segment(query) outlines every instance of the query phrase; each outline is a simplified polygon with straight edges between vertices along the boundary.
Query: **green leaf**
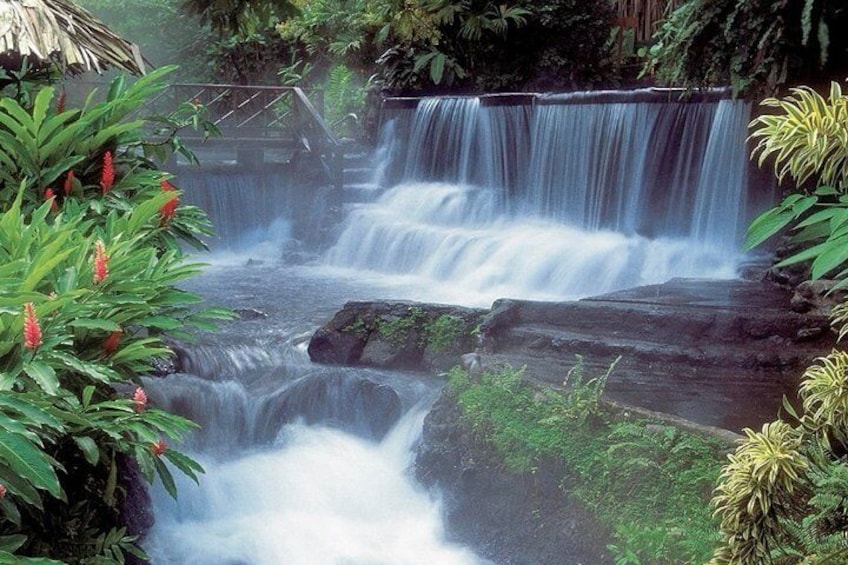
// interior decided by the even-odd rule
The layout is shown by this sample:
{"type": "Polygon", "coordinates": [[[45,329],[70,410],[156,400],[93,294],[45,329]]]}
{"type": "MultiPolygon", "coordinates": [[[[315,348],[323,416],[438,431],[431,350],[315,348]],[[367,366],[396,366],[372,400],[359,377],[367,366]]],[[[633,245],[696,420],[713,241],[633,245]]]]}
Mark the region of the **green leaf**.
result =
{"type": "Polygon", "coordinates": [[[23,366],[24,372],[40,386],[44,392],[51,396],[55,396],[59,391],[59,381],[54,369],[50,366],[41,362],[33,361],[31,362],[25,362],[23,366]]]}
{"type": "Polygon", "coordinates": [[[197,483],[199,479],[198,475],[206,472],[199,463],[187,456],[175,450],[169,449],[164,452],[165,457],[183,473],[197,483]]]}
{"type": "Polygon", "coordinates": [[[7,464],[9,468],[37,488],[45,490],[56,498],[60,498],[63,493],[57,476],[47,456],[31,442],[19,435],[0,430],[0,459],[7,464]]]}
{"type": "Polygon", "coordinates": [[[153,456],[153,459],[156,470],[166,490],[172,498],[177,499],[177,490],[175,482],[171,473],[161,458],[153,456]]]}
{"type": "Polygon", "coordinates": [[[437,53],[430,64],[430,77],[434,84],[439,85],[442,81],[444,74],[446,59],[445,53],[437,53]]]}
{"type": "Polygon", "coordinates": [[[70,326],[77,328],[95,329],[102,330],[109,332],[117,331],[121,329],[119,325],[113,321],[102,319],[93,319],[79,318],[69,322],[70,326]]]}
{"type": "Polygon", "coordinates": [[[75,443],[83,454],[84,458],[90,465],[95,466],[97,465],[100,459],[100,450],[96,442],[91,437],[85,436],[77,436],[73,438],[75,443]]]}
{"type": "Polygon", "coordinates": [[[0,551],[3,551],[13,553],[23,545],[27,541],[27,536],[20,534],[15,535],[8,535],[0,536],[0,551]]]}

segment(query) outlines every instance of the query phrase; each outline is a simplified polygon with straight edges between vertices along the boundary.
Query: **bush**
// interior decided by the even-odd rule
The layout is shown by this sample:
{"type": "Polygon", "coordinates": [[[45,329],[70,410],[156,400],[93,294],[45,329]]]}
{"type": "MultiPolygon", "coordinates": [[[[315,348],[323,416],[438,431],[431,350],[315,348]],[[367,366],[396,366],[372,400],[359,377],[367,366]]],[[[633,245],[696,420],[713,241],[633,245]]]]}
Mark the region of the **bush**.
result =
{"type": "Polygon", "coordinates": [[[449,390],[462,410],[463,416],[478,437],[493,446],[508,468],[519,473],[533,473],[543,459],[553,458],[564,465],[567,475],[563,477],[564,489],[584,503],[612,533],[612,542],[608,547],[617,564],[703,563],[710,556],[718,535],[707,504],[720,469],[720,452],[724,447],[720,442],[688,433],[660,423],[616,415],[600,399],[607,379],[614,366],[600,376],[586,379],[580,358],[568,376],[565,391],[539,390],[523,381],[522,371],[509,368],[484,373],[477,381],[459,368],[450,372],[449,390]]]}
{"type": "Polygon", "coordinates": [[[197,463],[167,446],[193,428],[192,422],[150,407],[137,379],[151,370],[154,359],[172,354],[164,341],[166,335],[184,336],[186,327],[210,328],[223,311],[194,311],[199,298],[175,286],[199,271],[199,265],[186,262],[181,243],[203,247],[199,238],[211,229],[202,210],[179,204],[179,193],[149,158],[167,148],[186,151],[172,134],[186,123],[201,124],[200,107],[183,107],[178,114],[154,120],[167,135],[155,145],[144,140],[142,119],[127,121],[163,85],[162,77],[173,69],[162,69],[128,86],[123,78],[115,79],[104,102],[67,110],[52,88],[28,85],[21,96],[0,98],[0,379],[0,562],[28,562],[24,555],[84,563],[122,563],[127,552],[141,554],[117,520],[123,492],[116,485],[121,456],[134,460],[148,481],[158,476],[172,496],[177,496],[173,478],[164,460],[194,479],[202,470],[197,463]],[[116,386],[136,393],[118,395],[116,386]]]}

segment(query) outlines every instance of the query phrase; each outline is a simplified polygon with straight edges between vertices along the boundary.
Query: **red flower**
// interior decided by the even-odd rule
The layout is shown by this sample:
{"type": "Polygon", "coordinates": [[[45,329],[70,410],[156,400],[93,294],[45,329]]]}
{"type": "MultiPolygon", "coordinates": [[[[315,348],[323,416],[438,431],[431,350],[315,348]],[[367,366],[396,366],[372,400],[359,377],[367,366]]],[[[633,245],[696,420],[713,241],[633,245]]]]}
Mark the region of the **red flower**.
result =
{"type": "Polygon", "coordinates": [[[44,195],[46,200],[51,202],[51,209],[53,212],[57,212],[59,208],[58,201],[57,203],[55,192],[50,188],[46,188],[44,195]]]}
{"type": "Polygon", "coordinates": [[[150,449],[153,455],[157,457],[161,456],[167,450],[167,445],[165,441],[159,440],[151,445],[150,449]]]}
{"type": "Polygon", "coordinates": [[[115,174],[112,155],[111,151],[106,151],[103,157],[103,164],[100,185],[104,195],[110,191],[114,184],[115,174]]]}
{"type": "Polygon", "coordinates": [[[132,399],[136,404],[135,408],[136,412],[141,412],[145,410],[148,400],[147,396],[145,392],[141,387],[137,387],[135,391],[132,399]]]}
{"type": "Polygon", "coordinates": [[[104,357],[110,355],[116,351],[117,349],[123,333],[123,331],[119,329],[120,330],[113,331],[104,341],[102,345],[102,353],[104,357]]]}
{"type": "Polygon", "coordinates": [[[69,170],[66,177],[64,184],[64,196],[70,196],[73,190],[74,172],[73,170],[69,170]]]}
{"type": "Polygon", "coordinates": [[[27,302],[24,306],[24,326],[23,330],[24,336],[24,347],[28,349],[35,350],[43,344],[41,330],[32,302],[27,302]]]}
{"type": "Polygon", "coordinates": [[[7,490],[5,486],[1,484],[0,485],[0,499],[3,499],[5,496],[7,492],[7,490]]]}
{"type": "Polygon", "coordinates": [[[94,284],[98,284],[105,280],[109,276],[108,266],[109,256],[105,254],[105,249],[102,240],[97,240],[95,244],[94,271],[93,280],[94,284]]]}
{"type": "MultiPolygon", "coordinates": [[[[179,202],[179,197],[176,195],[160,207],[160,216],[162,225],[167,225],[174,215],[179,202]]],[[[169,183],[167,179],[163,179],[161,182],[161,187],[163,192],[174,192],[175,188],[169,183]]]]}
{"type": "Polygon", "coordinates": [[[61,113],[65,111],[66,105],[66,91],[63,89],[59,96],[56,107],[56,112],[61,113]]]}

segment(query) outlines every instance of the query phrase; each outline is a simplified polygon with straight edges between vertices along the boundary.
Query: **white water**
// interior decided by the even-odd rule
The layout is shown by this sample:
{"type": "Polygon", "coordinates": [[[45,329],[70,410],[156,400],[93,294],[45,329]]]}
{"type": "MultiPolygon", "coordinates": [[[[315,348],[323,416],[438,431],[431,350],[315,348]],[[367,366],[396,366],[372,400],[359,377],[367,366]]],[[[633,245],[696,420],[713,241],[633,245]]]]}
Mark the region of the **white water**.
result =
{"type": "Polygon", "coordinates": [[[403,112],[385,125],[381,154],[393,162],[379,165],[380,178],[391,185],[377,202],[361,204],[349,214],[337,243],[325,254],[325,264],[360,274],[367,272],[401,280],[411,278],[441,300],[486,306],[496,298],[571,299],[642,285],[660,283],[674,277],[733,279],[743,258],[739,250],[741,231],[747,216],[745,137],[749,108],[742,102],[725,101],[702,104],[628,102],[601,104],[541,104],[537,106],[483,107],[477,98],[433,99],[423,99],[414,113],[403,112]],[[398,138],[398,132],[408,132],[408,138],[398,138]],[[397,171],[394,180],[385,171],[397,171]]]}
{"type": "Polygon", "coordinates": [[[476,99],[455,102],[426,101],[411,123],[390,122],[383,131],[387,141],[377,176],[388,188],[375,203],[358,205],[348,216],[342,234],[318,266],[295,268],[276,262],[298,203],[285,203],[249,179],[211,205],[220,209],[229,254],[217,254],[212,271],[197,282],[202,295],[235,308],[260,308],[269,318],[234,323],[216,338],[191,348],[192,373],[147,383],[153,403],[190,415],[205,427],[184,447],[207,467],[199,487],[182,479],[177,503],[158,488],[154,491],[155,528],[144,545],[158,565],[458,565],[482,563],[481,559],[446,540],[439,501],[416,485],[408,470],[426,406],[435,393],[431,384],[406,375],[313,366],[307,360],[301,339],[330,317],[346,300],[384,297],[485,305],[500,297],[573,298],[680,277],[733,278],[739,258],[737,243],[744,205],[744,108],[730,103],[704,108],[615,106],[482,108],[476,99]],[[278,404],[294,386],[323,379],[342,388],[361,379],[393,386],[403,403],[403,416],[381,441],[367,439],[332,421],[309,425],[281,418],[278,404]],[[267,227],[245,238],[246,226],[258,223],[267,227]],[[265,262],[245,266],[246,259],[257,257],[265,262]],[[259,208],[262,218],[250,217],[259,208]]]}
{"type": "Polygon", "coordinates": [[[664,237],[651,238],[607,230],[588,230],[540,218],[517,218],[496,214],[492,193],[474,187],[441,183],[409,183],[394,187],[375,203],[363,205],[350,214],[343,234],[325,257],[329,264],[356,272],[364,270],[394,277],[401,275],[416,278],[420,286],[429,288],[426,296],[445,301],[486,307],[499,297],[547,299],[572,299],[634,286],[663,282],[673,277],[728,278],[735,277],[738,254],[722,247],[689,239],[664,237]]]}
{"type": "Polygon", "coordinates": [[[157,521],[148,550],[155,563],[189,565],[242,564],[263,565],[473,565],[480,562],[469,551],[444,543],[439,505],[408,477],[412,443],[418,436],[425,411],[418,409],[410,411],[381,443],[370,442],[337,430],[318,426],[290,425],[273,446],[230,460],[202,460],[207,472],[199,488],[183,481],[179,506],[160,491],[156,491],[157,521]]]}

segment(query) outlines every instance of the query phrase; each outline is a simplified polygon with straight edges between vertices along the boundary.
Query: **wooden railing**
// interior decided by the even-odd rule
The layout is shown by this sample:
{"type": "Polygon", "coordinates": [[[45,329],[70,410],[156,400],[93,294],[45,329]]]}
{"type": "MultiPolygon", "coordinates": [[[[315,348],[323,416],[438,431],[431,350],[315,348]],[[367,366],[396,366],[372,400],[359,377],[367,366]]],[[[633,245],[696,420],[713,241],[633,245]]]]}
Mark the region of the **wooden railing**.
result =
{"type": "MultiPolygon", "coordinates": [[[[171,85],[148,103],[145,110],[148,114],[166,115],[186,102],[203,104],[207,112],[206,118],[220,130],[224,142],[239,149],[252,148],[256,149],[280,147],[307,152],[325,160],[333,184],[338,187],[343,183],[342,170],[343,154],[341,145],[325,122],[319,109],[323,106],[322,91],[314,90],[308,92],[298,87],[252,86],[221,84],[184,83],[171,85]]],[[[179,136],[188,144],[200,139],[201,133],[185,129],[179,136]]]]}

